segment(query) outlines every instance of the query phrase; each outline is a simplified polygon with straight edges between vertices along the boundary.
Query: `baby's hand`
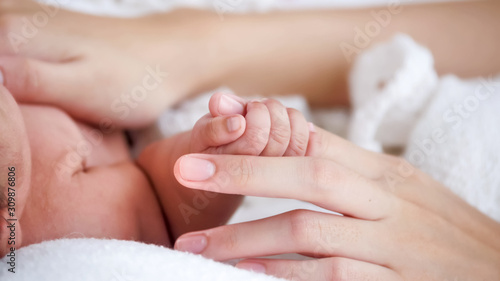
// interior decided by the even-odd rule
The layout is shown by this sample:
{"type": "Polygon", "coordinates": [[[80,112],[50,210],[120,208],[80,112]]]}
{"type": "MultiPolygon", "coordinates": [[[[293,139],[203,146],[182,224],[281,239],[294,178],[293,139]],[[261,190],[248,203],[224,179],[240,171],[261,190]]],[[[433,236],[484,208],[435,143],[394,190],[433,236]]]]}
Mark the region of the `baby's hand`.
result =
{"type": "Polygon", "coordinates": [[[294,109],[285,107],[278,101],[271,99],[247,102],[237,96],[218,93],[212,96],[209,105],[210,113],[201,118],[194,127],[191,135],[190,152],[197,153],[230,154],[272,156],[303,156],[307,154],[310,135],[314,130],[314,126],[306,121],[302,113],[294,109]]]}

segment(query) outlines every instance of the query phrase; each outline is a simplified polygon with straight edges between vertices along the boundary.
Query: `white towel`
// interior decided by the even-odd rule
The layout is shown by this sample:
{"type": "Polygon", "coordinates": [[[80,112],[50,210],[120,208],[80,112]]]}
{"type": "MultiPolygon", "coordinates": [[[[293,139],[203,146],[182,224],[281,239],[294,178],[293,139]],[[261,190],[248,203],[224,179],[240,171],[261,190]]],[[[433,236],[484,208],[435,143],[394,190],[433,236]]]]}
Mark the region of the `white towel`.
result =
{"type": "Polygon", "coordinates": [[[229,265],[218,263],[200,256],[176,251],[162,247],[129,241],[90,239],[63,239],[54,241],[49,241],[19,249],[16,253],[15,273],[9,272],[8,256],[0,260],[0,281],[94,281],[98,280],[109,281],[224,281],[240,280],[245,281],[274,281],[283,280],[260,274],[238,269],[229,265]]]}
{"type": "Polygon", "coordinates": [[[404,157],[412,164],[442,183],[473,206],[494,219],[500,222],[500,76],[463,80],[451,75],[438,78],[433,67],[433,58],[429,51],[416,43],[408,36],[400,35],[387,42],[381,43],[363,53],[355,63],[351,76],[351,95],[354,106],[349,135],[351,141],[363,147],[377,151],[381,151],[383,147],[400,146],[405,149],[404,157]]]}

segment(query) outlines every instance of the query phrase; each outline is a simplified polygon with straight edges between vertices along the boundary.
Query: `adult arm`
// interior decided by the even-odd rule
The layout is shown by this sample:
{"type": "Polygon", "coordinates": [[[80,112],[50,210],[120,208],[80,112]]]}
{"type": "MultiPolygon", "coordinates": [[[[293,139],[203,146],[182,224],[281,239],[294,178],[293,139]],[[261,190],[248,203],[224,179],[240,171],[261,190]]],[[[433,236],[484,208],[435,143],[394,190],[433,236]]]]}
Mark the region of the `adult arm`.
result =
{"type": "Polygon", "coordinates": [[[27,0],[11,0],[1,2],[0,36],[4,39],[0,45],[0,65],[5,85],[19,101],[56,104],[78,118],[97,123],[105,117],[124,127],[139,126],[154,120],[163,109],[190,95],[226,84],[241,94],[261,94],[266,95],[303,93],[313,105],[348,105],[347,84],[348,71],[357,52],[398,32],[407,33],[433,52],[439,73],[456,73],[463,77],[496,73],[500,68],[500,58],[497,53],[500,39],[496,34],[500,23],[500,3],[496,1],[459,2],[359,9],[348,9],[317,11],[272,12],[263,14],[234,15],[224,14],[222,20],[217,13],[208,11],[183,10],[131,19],[123,19],[99,17],[58,10],[52,18],[31,37],[22,36],[26,26],[25,19],[31,20],[36,13],[46,11],[46,7],[27,0]],[[136,92],[136,99],[132,97],[136,87],[144,87],[144,79],[151,79],[148,67],[169,75],[147,92],[147,99],[142,100],[141,95],[136,92]],[[367,33],[367,27],[388,12],[390,17],[379,32],[367,33]],[[369,35],[367,44],[359,44],[358,28],[369,35]],[[347,44],[353,46],[354,53],[345,52],[347,44]]]}
{"type": "Polygon", "coordinates": [[[265,14],[233,15],[224,15],[224,20],[217,24],[216,32],[218,56],[228,71],[223,80],[239,94],[276,94],[299,93],[304,94],[312,105],[321,106],[344,105],[349,104],[347,76],[352,62],[358,53],[378,42],[386,40],[398,33],[407,33],[419,43],[429,48],[435,58],[436,68],[440,74],[453,73],[463,77],[494,74],[500,70],[500,57],[498,51],[500,44],[500,37],[495,36],[500,25],[500,1],[479,1],[463,2],[410,5],[392,5],[362,9],[346,9],[315,11],[274,12],[265,14]]]}

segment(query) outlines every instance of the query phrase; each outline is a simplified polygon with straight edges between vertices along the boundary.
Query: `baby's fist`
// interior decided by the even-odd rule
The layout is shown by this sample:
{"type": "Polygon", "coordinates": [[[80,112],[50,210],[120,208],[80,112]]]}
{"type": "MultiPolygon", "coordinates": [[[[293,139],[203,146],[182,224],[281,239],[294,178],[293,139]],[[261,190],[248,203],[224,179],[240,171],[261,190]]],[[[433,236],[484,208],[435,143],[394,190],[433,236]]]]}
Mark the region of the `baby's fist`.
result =
{"type": "Polygon", "coordinates": [[[307,153],[310,136],[314,130],[312,124],[308,124],[303,115],[297,110],[284,107],[280,102],[270,99],[259,101],[246,102],[242,99],[236,96],[219,93],[211,97],[209,108],[211,113],[206,115],[197,122],[192,132],[190,150],[195,153],[235,154],[244,155],[283,156],[303,156],[307,153]]]}

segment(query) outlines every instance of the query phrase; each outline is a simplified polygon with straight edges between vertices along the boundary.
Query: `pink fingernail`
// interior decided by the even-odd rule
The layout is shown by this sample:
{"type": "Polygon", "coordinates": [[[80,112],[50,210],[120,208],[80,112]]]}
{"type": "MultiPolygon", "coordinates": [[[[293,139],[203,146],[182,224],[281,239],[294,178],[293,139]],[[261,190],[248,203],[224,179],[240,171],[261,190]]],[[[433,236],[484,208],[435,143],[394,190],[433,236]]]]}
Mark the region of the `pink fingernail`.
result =
{"type": "Polygon", "coordinates": [[[220,100],[218,109],[220,114],[241,114],[245,111],[243,105],[229,95],[222,95],[220,100]]]}
{"type": "Polygon", "coordinates": [[[228,118],[226,122],[227,128],[229,132],[233,132],[238,131],[241,127],[241,123],[240,118],[235,116],[235,117],[228,118]]]}
{"type": "Polygon", "coordinates": [[[268,100],[268,98],[256,98],[249,101],[250,102],[260,102],[260,103],[264,102],[268,100]]]}
{"type": "Polygon", "coordinates": [[[315,127],[313,123],[309,122],[308,124],[309,128],[309,131],[315,133],[316,131],[315,127]]]}
{"type": "Polygon", "coordinates": [[[204,235],[190,235],[192,236],[187,235],[189,236],[182,237],[177,240],[174,246],[174,249],[195,254],[199,254],[204,251],[207,245],[207,237],[204,235]]]}
{"type": "Polygon", "coordinates": [[[184,179],[190,181],[204,181],[210,178],[214,175],[215,171],[215,165],[211,162],[207,160],[193,157],[191,156],[184,156],[180,161],[179,165],[180,169],[180,176],[184,179]]]}
{"type": "Polygon", "coordinates": [[[237,263],[236,267],[242,269],[258,273],[265,273],[266,271],[266,269],[264,265],[258,263],[248,262],[237,263]]]}

